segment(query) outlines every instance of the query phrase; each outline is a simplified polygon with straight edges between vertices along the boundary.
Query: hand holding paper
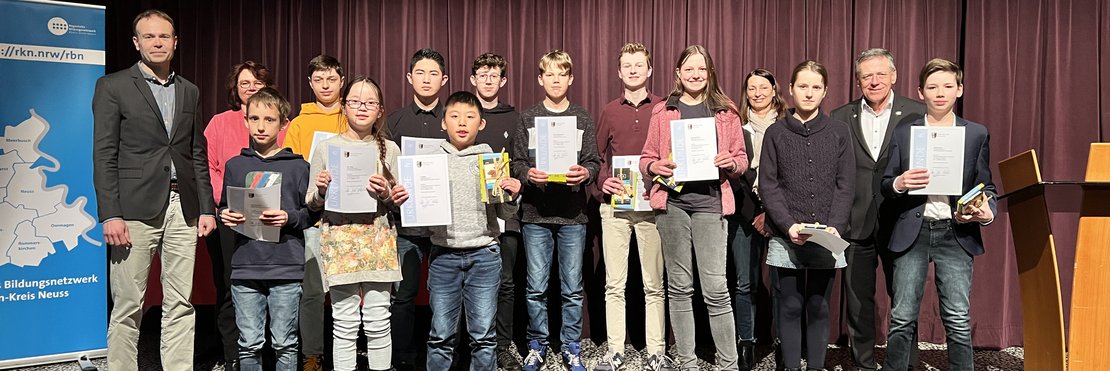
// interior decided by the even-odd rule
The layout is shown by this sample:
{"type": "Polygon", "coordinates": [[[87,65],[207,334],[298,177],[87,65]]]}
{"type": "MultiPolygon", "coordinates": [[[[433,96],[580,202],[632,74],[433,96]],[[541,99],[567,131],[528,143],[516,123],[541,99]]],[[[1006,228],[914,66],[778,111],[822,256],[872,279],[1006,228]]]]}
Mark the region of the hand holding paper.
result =
{"type": "MultiPolygon", "coordinates": [[[[842,254],[849,245],[849,243],[841,238],[838,231],[833,227],[826,226],[821,224],[794,224],[799,227],[797,234],[801,236],[807,236],[805,241],[815,243],[825,248],[834,254],[842,254]]],[[[796,229],[792,226],[791,230],[796,229]]]]}
{"type": "Polygon", "coordinates": [[[321,171],[318,175],[316,179],[317,192],[322,199],[327,193],[328,187],[332,181],[329,171],[325,169],[321,171]]]}
{"type": "Polygon", "coordinates": [[[395,185],[392,189],[392,200],[395,205],[400,205],[407,201],[409,197],[407,190],[401,185],[395,185]]]}
{"type": "Polygon", "coordinates": [[[261,222],[265,225],[275,227],[281,227],[285,225],[288,221],[288,214],[286,211],[278,209],[271,210],[264,210],[259,218],[261,222]]]}
{"type": "Polygon", "coordinates": [[[602,190],[605,194],[612,195],[620,195],[624,193],[624,185],[621,179],[614,177],[609,177],[602,185],[602,190]]]}
{"type": "Polygon", "coordinates": [[[649,170],[654,174],[663,177],[670,177],[674,174],[674,170],[677,166],[677,163],[669,159],[662,159],[651,163],[649,170]]]}
{"type": "Polygon", "coordinates": [[[502,189],[510,193],[510,195],[515,195],[519,194],[521,187],[520,181],[514,178],[510,178],[501,179],[500,184],[502,189]]]}
{"type": "Polygon", "coordinates": [[[534,184],[538,185],[542,185],[548,183],[548,174],[536,168],[530,168],[528,171],[528,180],[534,184]]]}
{"type": "Polygon", "coordinates": [[[376,174],[369,176],[369,182],[367,187],[367,191],[377,195],[380,200],[384,200],[388,199],[389,193],[389,187],[388,182],[383,176],[376,174]]]}
{"type": "Polygon", "coordinates": [[[714,158],[714,165],[719,168],[725,170],[729,172],[733,172],[737,164],[732,158],[730,154],[726,152],[722,152],[717,154],[714,158]]]}
{"type": "Polygon", "coordinates": [[[922,189],[928,186],[930,178],[928,170],[924,168],[915,168],[906,171],[896,179],[895,185],[895,189],[902,192],[913,190],[922,189]]]}
{"type": "Polygon", "coordinates": [[[587,180],[589,176],[589,173],[587,169],[579,165],[575,164],[576,165],[570,166],[569,170],[566,175],[567,180],[566,184],[570,186],[574,186],[579,184],[587,180]]]}
{"type": "Polygon", "coordinates": [[[224,224],[229,227],[233,228],[245,222],[245,216],[240,213],[232,211],[229,209],[224,209],[221,213],[221,219],[224,224]]]}

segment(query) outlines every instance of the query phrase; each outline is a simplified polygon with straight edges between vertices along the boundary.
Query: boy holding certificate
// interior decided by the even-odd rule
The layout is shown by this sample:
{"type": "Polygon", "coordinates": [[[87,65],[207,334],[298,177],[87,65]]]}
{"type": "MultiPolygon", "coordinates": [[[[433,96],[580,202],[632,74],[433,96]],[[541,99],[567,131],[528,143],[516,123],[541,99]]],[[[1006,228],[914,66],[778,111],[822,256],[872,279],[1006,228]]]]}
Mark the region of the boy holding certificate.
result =
{"type": "Polygon", "coordinates": [[[521,113],[521,126],[517,128],[511,144],[512,176],[523,182],[522,226],[527,264],[527,282],[526,299],[529,321],[527,334],[529,349],[524,361],[524,370],[532,371],[541,369],[547,353],[548,325],[546,294],[551,263],[556,250],[559,256],[560,291],[563,299],[561,340],[563,359],[572,371],[584,371],[580,348],[583,291],[582,284],[582,261],[584,253],[587,217],[585,210],[587,196],[584,187],[597,177],[599,166],[594,125],[589,113],[582,107],[571,103],[567,98],[567,91],[573,80],[572,69],[573,63],[568,53],[554,49],[540,58],[538,82],[545,90],[545,100],[521,113]],[[565,164],[569,158],[573,164],[562,168],[549,167],[543,172],[543,163],[565,164]],[[565,126],[573,122],[569,129],[565,126]]]}
{"type": "Polygon", "coordinates": [[[631,239],[634,230],[639,254],[640,268],[644,288],[646,352],[649,356],[646,369],[654,370],[669,366],[671,362],[665,354],[665,293],[663,289],[663,257],[653,211],[618,211],[609,199],[622,197],[626,200],[640,199],[632,204],[649,202],[642,199],[647,190],[638,189],[642,179],[629,179],[630,187],[612,173],[612,169],[620,169],[631,175],[639,175],[638,159],[646,139],[653,105],[660,102],[662,98],[650,93],[646,87],[652,71],[651,54],[642,43],[628,43],[622,47],[618,56],[618,75],[623,85],[623,94],[606,105],[599,118],[597,133],[598,150],[602,163],[598,185],[603,194],[599,211],[601,216],[603,255],[605,267],[605,287],[606,331],[609,350],[596,367],[595,371],[612,371],[622,369],[625,359],[626,308],[625,297],[631,239]],[[633,154],[636,171],[629,171],[614,160],[633,154]]]}
{"type": "Polygon", "coordinates": [[[907,125],[896,127],[893,136],[890,159],[880,188],[886,198],[882,209],[893,211],[888,217],[896,221],[880,230],[880,237],[889,238],[888,248],[894,253],[892,289],[893,293],[887,355],[883,369],[907,369],[911,347],[916,347],[915,332],[929,262],[933,261],[940,305],[940,313],[947,335],[949,370],[974,370],[970,320],[970,299],[973,257],[985,253],[979,228],[993,221],[996,209],[995,190],[990,173],[989,136],[986,127],[956,116],[953,111],[956,101],[963,93],[963,72],[956,63],[942,59],[933,59],[923,66],[919,76],[919,97],[926,102],[927,115],[907,125]],[[956,196],[911,194],[910,191],[927,187],[930,182],[929,169],[910,167],[911,129],[922,127],[960,128],[964,131],[963,164],[975,164],[958,170],[962,175],[962,191],[970,191],[981,185],[980,191],[988,198],[985,204],[958,205],[956,196]]]}
{"type": "Polygon", "coordinates": [[[452,219],[454,223],[450,225],[429,227],[433,246],[429,256],[428,279],[429,300],[433,314],[428,343],[427,368],[431,370],[445,370],[451,367],[455,344],[459,340],[458,333],[460,317],[465,316],[467,330],[471,339],[471,369],[496,369],[496,334],[494,326],[501,271],[498,218],[507,219],[517,212],[521,182],[506,175],[499,183],[511,200],[507,202],[492,204],[483,202],[481,195],[484,186],[479,168],[480,155],[493,152],[487,144],[475,144],[478,132],[485,127],[478,98],[472,93],[461,91],[450,96],[445,105],[445,114],[441,126],[447,133],[449,140],[441,145],[442,153],[447,154],[452,219]]]}
{"type": "Polygon", "coordinates": [[[249,130],[251,146],[226,163],[223,182],[223,195],[219,205],[222,222],[229,227],[235,227],[257,217],[263,225],[282,229],[278,242],[268,242],[250,239],[240,234],[236,235],[235,251],[231,261],[232,299],[234,303],[236,323],[239,330],[239,362],[242,369],[261,369],[261,349],[265,341],[266,319],[270,318],[271,341],[277,360],[276,370],[298,370],[298,313],[304,269],[304,239],[303,230],[314,224],[319,215],[308,210],[304,202],[309,182],[309,164],[300,156],[278,144],[279,132],[288,126],[289,103],[274,89],[267,86],[250,97],[246,105],[246,122],[249,130]],[[265,176],[275,180],[270,187],[280,187],[280,209],[262,211],[260,215],[245,215],[243,210],[228,209],[228,187],[253,187],[246,178],[260,178],[265,176]]]}
{"type": "MultiPolygon", "coordinates": [[[[439,92],[448,80],[445,60],[442,54],[430,48],[419,49],[411,57],[409,71],[406,75],[407,82],[411,85],[413,93],[411,102],[389,114],[387,122],[389,134],[398,146],[402,146],[402,137],[437,139],[446,139],[445,134],[441,128],[443,107],[439,98],[439,92]]],[[[427,230],[422,227],[403,227],[398,229],[398,247],[402,269],[402,281],[395,286],[391,316],[393,350],[396,366],[401,371],[415,369],[418,348],[422,346],[416,339],[417,320],[427,321],[427,318],[416,318],[416,299],[422,277],[421,264],[431,247],[427,230]]]]}

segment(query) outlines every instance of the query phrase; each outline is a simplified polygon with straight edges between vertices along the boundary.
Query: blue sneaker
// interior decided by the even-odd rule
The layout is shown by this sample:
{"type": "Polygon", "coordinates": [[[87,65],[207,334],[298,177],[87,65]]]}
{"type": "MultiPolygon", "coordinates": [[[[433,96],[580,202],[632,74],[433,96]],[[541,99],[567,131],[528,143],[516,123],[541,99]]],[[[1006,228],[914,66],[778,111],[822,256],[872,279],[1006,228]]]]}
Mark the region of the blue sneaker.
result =
{"type": "Polygon", "coordinates": [[[538,340],[531,340],[529,343],[529,349],[527,354],[524,359],[523,371],[540,371],[545,360],[546,352],[546,347],[540,344],[538,340]]]}
{"type": "Polygon", "coordinates": [[[566,368],[571,371],[586,371],[583,361],[580,355],[581,351],[581,347],[580,342],[575,341],[567,344],[565,349],[562,353],[562,355],[566,368]]]}

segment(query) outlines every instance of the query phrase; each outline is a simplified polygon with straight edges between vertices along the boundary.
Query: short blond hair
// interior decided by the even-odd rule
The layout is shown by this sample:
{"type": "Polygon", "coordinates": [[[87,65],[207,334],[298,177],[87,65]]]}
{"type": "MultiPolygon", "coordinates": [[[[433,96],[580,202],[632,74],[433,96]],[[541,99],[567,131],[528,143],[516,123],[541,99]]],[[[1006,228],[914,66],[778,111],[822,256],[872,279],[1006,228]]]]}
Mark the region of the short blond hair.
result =
{"type": "Polygon", "coordinates": [[[540,74],[546,73],[549,66],[554,66],[562,68],[572,75],[573,63],[570,55],[566,52],[559,49],[554,49],[544,54],[539,61],[539,66],[540,74]]]}
{"type": "Polygon", "coordinates": [[[618,66],[620,63],[620,57],[627,54],[643,53],[646,57],[648,69],[652,67],[652,59],[651,54],[648,50],[645,45],[639,42],[631,42],[623,45],[618,55],[618,66]]]}

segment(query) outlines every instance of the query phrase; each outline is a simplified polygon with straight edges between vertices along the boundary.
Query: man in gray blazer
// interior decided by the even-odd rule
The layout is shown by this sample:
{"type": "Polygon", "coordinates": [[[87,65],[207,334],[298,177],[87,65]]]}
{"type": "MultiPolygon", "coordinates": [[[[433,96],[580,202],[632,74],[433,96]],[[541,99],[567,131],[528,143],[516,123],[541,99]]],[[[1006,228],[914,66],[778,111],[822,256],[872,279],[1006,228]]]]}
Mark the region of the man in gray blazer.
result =
{"type": "MultiPolygon", "coordinates": [[[[922,118],[926,109],[922,103],[894,94],[893,87],[897,80],[897,73],[891,53],[885,49],[876,48],[862,51],[855,61],[855,71],[858,85],[863,93],[862,97],[832,111],[830,117],[849,124],[852,134],[856,163],[856,184],[854,200],[850,215],[849,232],[843,236],[851,243],[846,252],[847,265],[842,276],[844,300],[847,304],[848,325],[853,359],[858,370],[876,370],[877,366],[873,355],[876,336],[875,294],[877,265],[881,257],[889,286],[889,261],[883,252],[886,251],[885,243],[877,238],[880,209],[883,198],[878,188],[890,156],[889,149],[894,127],[922,118]]],[[[916,360],[917,353],[913,352],[912,359],[916,360]]]]}
{"type": "Polygon", "coordinates": [[[100,78],[97,82],[92,105],[94,117],[94,180],[99,216],[110,251],[110,288],[113,305],[108,326],[108,368],[117,371],[137,370],[137,344],[150,264],[155,253],[161,253],[163,293],[161,344],[162,368],[168,370],[193,370],[194,310],[190,302],[197,236],[205,236],[215,227],[214,206],[205,152],[206,144],[198,104],[199,90],[195,85],[172,72],[170,67],[177,41],[172,19],[162,11],[148,10],[138,15],[133,22],[133,42],[142,58],[135,66],[100,78]]]}

